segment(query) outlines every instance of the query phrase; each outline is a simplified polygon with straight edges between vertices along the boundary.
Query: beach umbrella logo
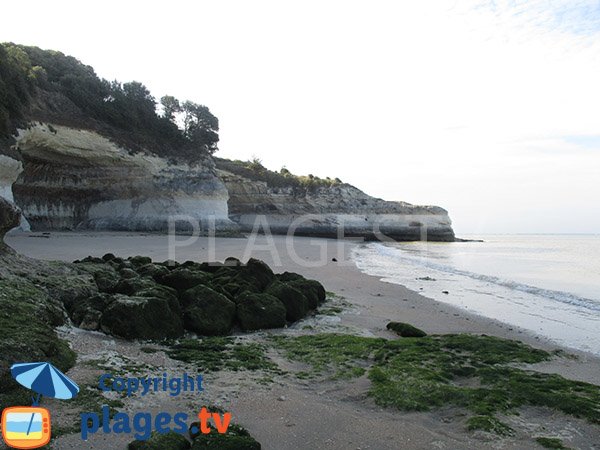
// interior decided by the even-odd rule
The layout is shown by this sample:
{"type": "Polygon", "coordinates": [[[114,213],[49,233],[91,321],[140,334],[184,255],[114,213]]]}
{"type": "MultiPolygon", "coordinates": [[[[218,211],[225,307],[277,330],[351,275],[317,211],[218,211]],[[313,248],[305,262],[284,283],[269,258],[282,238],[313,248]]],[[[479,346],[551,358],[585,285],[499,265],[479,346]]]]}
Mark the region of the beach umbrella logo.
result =
{"type": "Polygon", "coordinates": [[[36,393],[36,397],[32,399],[32,407],[19,406],[5,408],[2,413],[2,435],[6,444],[10,447],[20,449],[30,449],[42,447],[50,441],[51,434],[50,421],[50,414],[47,409],[38,406],[41,396],[63,399],[73,399],[79,391],[78,385],[72,380],[51,364],[46,362],[35,362],[33,363],[22,363],[11,365],[11,374],[18,383],[36,393]]]}

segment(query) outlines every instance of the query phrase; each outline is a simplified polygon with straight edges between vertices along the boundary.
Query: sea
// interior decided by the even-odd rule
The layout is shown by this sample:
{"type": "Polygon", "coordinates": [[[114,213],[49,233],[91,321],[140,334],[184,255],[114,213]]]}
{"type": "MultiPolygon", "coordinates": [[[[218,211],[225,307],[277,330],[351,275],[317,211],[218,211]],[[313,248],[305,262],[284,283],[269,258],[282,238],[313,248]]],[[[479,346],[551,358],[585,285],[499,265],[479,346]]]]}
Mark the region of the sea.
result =
{"type": "Polygon", "coordinates": [[[461,237],[481,241],[444,243],[424,242],[396,243],[365,243],[355,248],[352,256],[359,269],[368,274],[380,277],[383,281],[403,285],[427,297],[450,304],[479,315],[495,319],[549,339],[563,346],[600,355],[600,235],[470,235],[461,237]]]}

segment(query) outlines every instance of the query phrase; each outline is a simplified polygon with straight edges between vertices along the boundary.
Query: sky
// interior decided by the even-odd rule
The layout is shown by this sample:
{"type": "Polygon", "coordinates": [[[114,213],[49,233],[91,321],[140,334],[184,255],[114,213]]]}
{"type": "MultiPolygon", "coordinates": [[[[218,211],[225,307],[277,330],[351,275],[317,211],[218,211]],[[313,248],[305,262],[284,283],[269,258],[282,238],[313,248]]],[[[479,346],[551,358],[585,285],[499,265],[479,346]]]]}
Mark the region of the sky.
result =
{"type": "Polygon", "coordinates": [[[59,50],[91,65],[102,78],[143,82],[157,99],[167,94],[207,105],[220,121],[220,156],[244,160],[257,157],[273,171],[285,166],[294,173],[338,177],[371,195],[391,200],[438,205],[448,210],[458,235],[472,233],[600,233],[600,0],[489,1],[485,0],[407,1],[230,1],[44,1],[4,2],[0,40],[59,50]]]}

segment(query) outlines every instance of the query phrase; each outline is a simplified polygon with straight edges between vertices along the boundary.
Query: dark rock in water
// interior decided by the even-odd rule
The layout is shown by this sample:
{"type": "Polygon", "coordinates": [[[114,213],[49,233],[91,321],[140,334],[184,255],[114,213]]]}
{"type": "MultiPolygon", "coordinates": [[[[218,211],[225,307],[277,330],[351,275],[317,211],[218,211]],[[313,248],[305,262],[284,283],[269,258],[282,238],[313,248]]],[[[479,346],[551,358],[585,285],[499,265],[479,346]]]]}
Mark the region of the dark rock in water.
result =
{"type": "Polygon", "coordinates": [[[17,206],[0,196],[0,246],[4,245],[1,241],[5,234],[12,229],[18,226],[20,222],[21,213],[17,206]]]}
{"type": "Polygon", "coordinates": [[[127,339],[158,339],[180,337],[183,333],[183,326],[180,314],[172,309],[168,299],[156,297],[129,296],[116,294],[102,315],[100,325],[103,332],[127,339]]]}
{"type": "Polygon", "coordinates": [[[184,322],[185,328],[198,334],[203,335],[227,335],[233,326],[236,313],[236,304],[223,295],[203,285],[199,285],[184,292],[182,296],[182,302],[184,322]]]}
{"type": "Polygon", "coordinates": [[[436,281],[436,279],[428,276],[424,276],[426,277],[420,277],[416,278],[417,280],[428,281],[436,281]]]}
{"type": "Polygon", "coordinates": [[[284,283],[276,281],[270,285],[265,292],[277,298],[282,302],[286,309],[286,317],[287,321],[294,322],[304,317],[309,310],[309,306],[308,301],[302,292],[284,283]]]}
{"type": "Polygon", "coordinates": [[[338,261],[334,256],[334,259],[333,257],[331,261],[333,262],[337,262],[338,261]]]}
{"type": "Polygon", "coordinates": [[[173,288],[180,292],[183,292],[200,284],[205,284],[209,281],[210,277],[207,273],[197,270],[193,270],[182,267],[174,270],[163,276],[159,283],[173,288]]]}
{"type": "Polygon", "coordinates": [[[449,294],[449,291],[445,290],[441,292],[444,294],[449,294]]]}
{"type": "Polygon", "coordinates": [[[397,322],[389,322],[386,327],[387,329],[395,332],[402,337],[424,337],[428,335],[425,332],[409,324],[397,322]]]}
{"type": "Polygon", "coordinates": [[[280,300],[268,294],[257,294],[244,293],[240,297],[237,303],[237,318],[243,330],[247,331],[263,329],[283,327],[286,323],[286,308],[280,300]]]}
{"type": "Polygon", "coordinates": [[[185,436],[179,433],[171,431],[163,434],[154,431],[148,440],[142,441],[137,440],[133,441],[128,444],[128,450],[188,450],[191,446],[190,442],[185,437],[185,436]]]}

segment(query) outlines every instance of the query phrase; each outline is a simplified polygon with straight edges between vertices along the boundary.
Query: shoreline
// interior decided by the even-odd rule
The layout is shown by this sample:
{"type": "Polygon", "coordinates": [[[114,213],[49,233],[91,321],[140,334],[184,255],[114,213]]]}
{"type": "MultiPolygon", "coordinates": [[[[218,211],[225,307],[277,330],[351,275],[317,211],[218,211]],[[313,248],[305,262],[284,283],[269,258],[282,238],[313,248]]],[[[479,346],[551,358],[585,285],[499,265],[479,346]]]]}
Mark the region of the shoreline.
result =
{"type": "MultiPolygon", "coordinates": [[[[364,377],[341,384],[330,381],[313,382],[278,378],[272,385],[264,387],[238,374],[209,375],[207,397],[224,407],[263,444],[264,449],[291,450],[308,446],[330,449],[346,448],[397,449],[451,448],[455,449],[496,448],[497,442],[465,430],[460,417],[451,407],[427,412],[402,412],[377,406],[365,394],[369,381],[364,377]]],[[[253,242],[247,238],[215,238],[214,261],[233,256],[243,260],[246,253],[263,260],[276,272],[293,271],[321,282],[327,290],[341,296],[349,306],[333,319],[331,329],[358,335],[396,338],[385,326],[389,321],[408,322],[430,334],[468,333],[483,334],[518,340],[537,348],[550,351],[559,349],[576,357],[561,356],[532,366],[536,371],[557,374],[576,380],[595,384],[600,377],[600,357],[566,348],[528,332],[423,296],[400,285],[386,282],[360,271],[350,257],[356,242],[303,237],[295,237],[290,245],[283,236],[257,236],[253,242]]],[[[51,233],[46,240],[24,234],[6,236],[6,242],[21,254],[38,259],[72,261],[89,255],[98,256],[110,252],[118,256],[145,255],[159,261],[168,259],[167,236],[132,233],[87,233],[51,233]]],[[[127,352],[133,358],[141,358],[135,344],[87,333],[73,333],[72,345],[93,353],[95,346],[105,349],[108,341],[112,350],[127,352]]],[[[585,422],[560,414],[527,410],[533,418],[527,426],[540,431],[553,420],[561,427],[566,423],[594,433],[585,422]]],[[[190,246],[177,248],[176,259],[206,261],[210,252],[208,238],[200,237],[190,246]]],[[[503,438],[504,448],[529,448],[531,441],[519,435],[512,438],[503,438]]],[[[60,448],[84,448],[78,434],[59,438],[60,448]]],[[[89,441],[93,448],[111,448],[103,435],[89,441]]],[[[294,325],[281,333],[299,333],[303,324],[294,325]]],[[[264,334],[260,332],[241,335],[253,339],[264,334]]],[[[279,357],[277,363],[292,365],[279,357]]],[[[108,440],[113,447],[117,441],[108,440]]]]}

